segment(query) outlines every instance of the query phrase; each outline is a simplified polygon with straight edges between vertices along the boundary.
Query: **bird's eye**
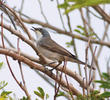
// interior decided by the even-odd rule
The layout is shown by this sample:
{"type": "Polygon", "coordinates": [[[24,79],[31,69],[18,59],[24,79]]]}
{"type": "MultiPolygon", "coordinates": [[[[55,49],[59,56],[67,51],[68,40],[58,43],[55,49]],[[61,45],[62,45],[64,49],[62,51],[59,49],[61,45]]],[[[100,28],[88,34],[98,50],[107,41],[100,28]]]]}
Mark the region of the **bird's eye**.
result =
{"type": "Polygon", "coordinates": [[[39,27],[39,31],[42,31],[41,27],[40,29],[39,27]]]}

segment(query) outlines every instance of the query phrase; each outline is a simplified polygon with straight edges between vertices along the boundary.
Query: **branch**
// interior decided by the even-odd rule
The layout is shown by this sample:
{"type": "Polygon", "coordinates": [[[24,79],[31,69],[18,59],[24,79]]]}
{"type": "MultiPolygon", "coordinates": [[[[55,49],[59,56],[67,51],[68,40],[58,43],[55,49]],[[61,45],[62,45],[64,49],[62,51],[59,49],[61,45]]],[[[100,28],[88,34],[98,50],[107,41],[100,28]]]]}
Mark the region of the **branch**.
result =
{"type": "MultiPolygon", "coordinates": [[[[58,82],[59,82],[59,80],[61,83],[60,84],[64,87],[68,89],[68,86],[66,82],[62,79],[61,80],[61,82],[60,80],[60,78],[56,78],[56,76],[54,74],[47,70],[45,70],[45,68],[37,64],[36,64],[30,60],[22,56],[11,51],[6,49],[0,48],[0,54],[4,54],[13,58],[20,61],[21,62],[22,62],[28,65],[30,68],[39,70],[44,73],[50,77],[54,80],[58,82]]],[[[71,88],[72,93],[75,95],[81,95],[81,93],[77,90],[70,84],[69,83],[69,88],[71,88]]]]}
{"type": "MultiPolygon", "coordinates": [[[[23,22],[30,24],[38,24],[44,27],[50,28],[50,29],[54,30],[59,33],[64,34],[73,38],[78,39],[83,41],[88,42],[89,39],[87,37],[83,37],[79,35],[73,34],[71,33],[73,32],[68,32],[58,28],[52,25],[42,22],[41,21],[29,18],[30,19],[21,18],[23,22]]],[[[101,41],[93,39],[92,38],[90,42],[93,43],[101,45],[106,46],[110,48],[110,43],[108,42],[101,41]]]]}
{"type": "Polygon", "coordinates": [[[106,14],[104,10],[103,12],[103,9],[99,6],[92,6],[94,10],[95,9],[103,18],[103,19],[109,23],[110,23],[110,17],[107,13],[106,14]]]}
{"type": "Polygon", "coordinates": [[[21,19],[14,10],[4,3],[0,1],[1,6],[3,6],[9,10],[13,15],[15,18],[15,19],[19,20],[18,21],[21,25],[24,30],[27,34],[30,40],[32,40],[31,34],[30,33],[24,24],[21,19]]]}
{"type": "MultiPolygon", "coordinates": [[[[61,71],[74,79],[80,84],[80,86],[86,89],[87,89],[87,87],[86,83],[83,79],[83,77],[82,77],[74,71],[72,71],[67,68],[66,67],[66,71],[61,69],[64,67],[61,65],[60,66],[56,68],[58,69],[56,70],[61,71]]],[[[36,62],[40,64],[41,64],[38,58],[33,57],[26,54],[20,51],[20,55],[29,60],[34,63],[35,62],[36,62]],[[33,61],[34,61],[34,62],[33,62],[33,61]]],[[[6,50],[14,53],[14,54],[18,54],[18,51],[15,49],[10,49],[6,48],[6,50]]],[[[58,64],[51,64],[50,66],[53,68],[58,64]]],[[[94,90],[92,89],[94,88],[90,87],[90,91],[94,90]]],[[[3,49],[0,45],[0,49],[1,51],[3,49]]],[[[0,50],[1,55],[2,53],[0,50]]],[[[11,56],[11,57],[15,58],[12,56],[11,56]]],[[[4,54],[4,53],[3,52],[3,54],[4,54]]],[[[49,63],[49,62],[48,61],[48,63],[49,63]]],[[[89,82],[88,81],[88,83],[89,83],[89,82]]]]}

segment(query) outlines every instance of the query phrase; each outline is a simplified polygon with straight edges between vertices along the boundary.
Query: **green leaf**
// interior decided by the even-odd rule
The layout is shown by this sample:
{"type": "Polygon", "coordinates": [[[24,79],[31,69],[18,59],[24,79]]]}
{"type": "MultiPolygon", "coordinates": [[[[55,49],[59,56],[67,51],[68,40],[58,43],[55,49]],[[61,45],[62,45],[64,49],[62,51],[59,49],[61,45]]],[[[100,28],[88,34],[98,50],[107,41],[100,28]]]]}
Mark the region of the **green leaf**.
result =
{"type": "Polygon", "coordinates": [[[34,95],[35,94],[42,99],[44,98],[42,96],[39,92],[35,91],[34,91],[34,95]]]}
{"type": "Polygon", "coordinates": [[[100,87],[106,89],[110,89],[110,83],[106,83],[108,84],[104,84],[100,85],[100,87]]]}
{"type": "Polygon", "coordinates": [[[97,80],[95,80],[96,83],[100,83],[101,85],[100,86],[101,88],[110,89],[110,81],[97,80]]]}
{"type": "Polygon", "coordinates": [[[8,100],[6,98],[2,97],[0,97],[0,100],[8,100]]]}
{"type": "Polygon", "coordinates": [[[57,95],[57,97],[61,96],[65,96],[65,93],[63,92],[59,92],[57,95]]]}
{"type": "Polygon", "coordinates": [[[38,87],[38,89],[42,97],[44,98],[45,94],[43,89],[40,87],[38,87]]]}
{"type": "Polygon", "coordinates": [[[95,95],[100,93],[100,92],[96,90],[92,92],[91,95],[95,95]]]}
{"type": "Polygon", "coordinates": [[[6,95],[8,95],[12,93],[12,91],[3,91],[1,94],[1,96],[6,95]]]}
{"type": "Polygon", "coordinates": [[[84,27],[83,27],[79,25],[76,27],[80,29],[83,31],[84,31],[84,27]]]}
{"type": "Polygon", "coordinates": [[[58,5],[58,8],[62,8],[67,9],[68,5],[69,6],[68,2],[65,1],[63,4],[58,5]]]}
{"type": "Polygon", "coordinates": [[[0,84],[0,90],[4,88],[6,86],[7,86],[8,83],[4,81],[1,81],[0,84]]]}
{"type": "Polygon", "coordinates": [[[105,98],[109,98],[110,96],[110,92],[105,92],[100,95],[100,96],[105,98]]]}
{"type": "Polygon", "coordinates": [[[46,93],[46,99],[50,98],[49,97],[48,93],[47,95],[46,93]]]}
{"type": "Polygon", "coordinates": [[[10,91],[3,91],[1,94],[2,97],[7,98],[9,94],[13,93],[10,91]]]}
{"type": "Polygon", "coordinates": [[[76,32],[82,34],[80,30],[76,29],[73,30],[76,32]]]}
{"type": "Polygon", "coordinates": [[[2,68],[3,64],[3,62],[0,62],[0,70],[2,68]]]}
{"type": "Polygon", "coordinates": [[[67,2],[78,2],[80,0],[67,0],[67,2]]]}
{"type": "Polygon", "coordinates": [[[24,97],[19,100],[28,100],[28,98],[24,96],[22,96],[24,97]]]}
{"type": "Polygon", "coordinates": [[[68,2],[67,8],[69,9],[66,9],[65,13],[68,13],[74,10],[74,9],[78,9],[84,7],[91,6],[95,6],[101,4],[106,4],[110,3],[110,0],[69,0],[65,1],[68,2]],[[69,4],[71,1],[72,4],[71,5],[69,4]]]}
{"type": "Polygon", "coordinates": [[[102,77],[106,80],[110,80],[110,75],[107,73],[102,73],[102,77]]]}
{"type": "Polygon", "coordinates": [[[69,47],[73,46],[74,42],[73,44],[73,40],[69,41],[71,42],[66,42],[67,47],[69,47]]]}

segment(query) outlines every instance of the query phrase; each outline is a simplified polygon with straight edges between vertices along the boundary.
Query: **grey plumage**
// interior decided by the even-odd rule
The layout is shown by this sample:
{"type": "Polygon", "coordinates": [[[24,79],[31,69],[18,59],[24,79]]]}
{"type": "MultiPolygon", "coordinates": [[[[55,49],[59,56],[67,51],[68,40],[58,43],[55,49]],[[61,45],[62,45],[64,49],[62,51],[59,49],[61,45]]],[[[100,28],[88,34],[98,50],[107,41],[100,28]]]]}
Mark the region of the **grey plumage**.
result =
{"type": "MultiPolygon", "coordinates": [[[[51,39],[50,35],[49,35],[48,31],[42,28],[34,28],[33,26],[33,31],[37,33],[38,35],[39,33],[38,37],[37,46],[38,51],[46,57],[51,60],[61,62],[65,60],[68,61],[74,62],[85,65],[86,64],[78,59],[77,58],[76,56],[72,54],[64,48],[51,39]]],[[[91,67],[89,64],[88,67],[91,67]]],[[[91,68],[94,69],[96,68],[91,68]]]]}

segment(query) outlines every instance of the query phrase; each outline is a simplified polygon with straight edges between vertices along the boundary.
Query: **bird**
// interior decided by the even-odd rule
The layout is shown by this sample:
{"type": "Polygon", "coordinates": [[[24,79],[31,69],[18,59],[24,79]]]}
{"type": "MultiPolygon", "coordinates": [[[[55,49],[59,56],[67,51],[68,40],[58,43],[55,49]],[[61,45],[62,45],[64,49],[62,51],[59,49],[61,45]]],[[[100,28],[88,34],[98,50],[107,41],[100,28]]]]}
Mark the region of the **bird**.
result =
{"type": "MultiPolygon", "coordinates": [[[[32,27],[31,31],[32,30],[36,33],[37,37],[36,46],[39,53],[40,51],[40,55],[41,54],[46,58],[53,61],[52,62],[52,63],[57,62],[58,62],[58,65],[53,68],[52,70],[57,68],[63,61],[67,61],[74,62],[80,64],[86,65],[86,63],[80,60],[74,55],[67,50],[63,47],[58,44],[53,40],[52,40],[50,35],[48,31],[46,29],[42,28],[38,28],[32,27]]],[[[91,68],[91,66],[87,64],[87,67],[91,68]]],[[[93,70],[96,70],[94,69],[96,68],[92,67],[93,70]]]]}

